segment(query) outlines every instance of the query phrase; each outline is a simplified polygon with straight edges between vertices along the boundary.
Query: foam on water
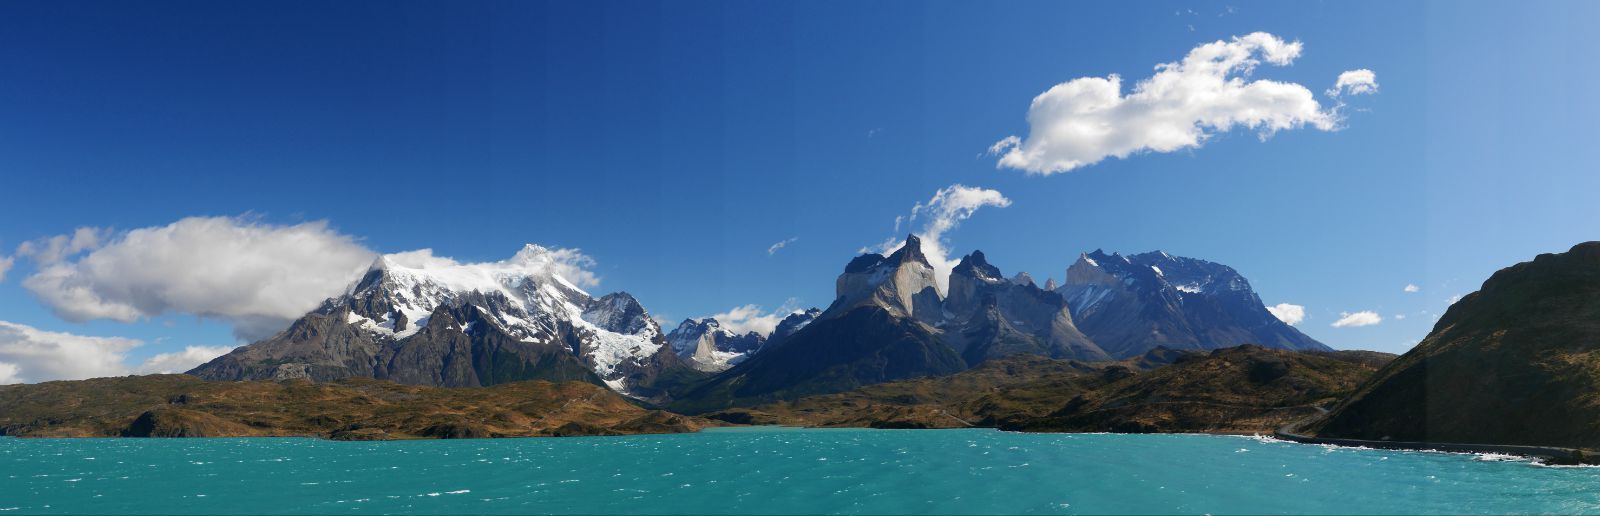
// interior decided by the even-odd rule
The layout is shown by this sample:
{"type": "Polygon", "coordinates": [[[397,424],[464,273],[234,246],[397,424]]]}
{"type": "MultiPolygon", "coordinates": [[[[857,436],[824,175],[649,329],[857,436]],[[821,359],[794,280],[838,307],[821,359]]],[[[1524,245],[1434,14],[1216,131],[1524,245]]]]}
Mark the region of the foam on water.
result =
{"type": "Polygon", "coordinates": [[[1512,457],[1299,445],[1270,438],[1189,435],[1026,434],[979,430],[806,430],[782,428],[740,428],[695,434],[627,437],[350,443],[305,439],[0,439],[0,510],[7,514],[56,513],[519,513],[540,512],[645,514],[686,513],[1486,513],[1527,512],[1579,513],[1600,511],[1600,469],[1543,467],[1512,457]]]}

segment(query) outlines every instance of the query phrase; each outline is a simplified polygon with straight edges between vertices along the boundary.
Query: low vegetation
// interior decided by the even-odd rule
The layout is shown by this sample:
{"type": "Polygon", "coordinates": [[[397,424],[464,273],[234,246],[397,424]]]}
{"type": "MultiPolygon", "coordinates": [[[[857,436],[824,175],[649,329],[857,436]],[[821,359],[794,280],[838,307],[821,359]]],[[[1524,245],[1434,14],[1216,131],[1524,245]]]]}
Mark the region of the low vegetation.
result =
{"type": "Polygon", "coordinates": [[[358,377],[320,384],[304,380],[213,382],[186,375],[149,375],[0,387],[0,435],[39,437],[173,437],[310,436],[349,440],[605,435],[688,432],[719,423],[640,407],[604,387],[582,382],[529,381],[485,387],[449,388],[407,385],[358,377]]]}

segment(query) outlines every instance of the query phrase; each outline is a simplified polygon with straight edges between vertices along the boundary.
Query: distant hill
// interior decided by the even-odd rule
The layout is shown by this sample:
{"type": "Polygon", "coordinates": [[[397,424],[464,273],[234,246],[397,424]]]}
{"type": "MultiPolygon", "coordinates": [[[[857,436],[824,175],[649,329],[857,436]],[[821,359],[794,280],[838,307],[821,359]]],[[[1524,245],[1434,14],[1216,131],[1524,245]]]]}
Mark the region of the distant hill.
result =
{"type": "Polygon", "coordinates": [[[707,424],[705,420],[642,408],[604,387],[590,383],[533,381],[501,384],[491,387],[445,388],[401,384],[356,377],[318,384],[306,380],[213,382],[186,375],[151,375],[0,386],[0,435],[32,437],[186,437],[311,436],[350,440],[638,434],[695,431],[707,424]]]}
{"type": "Polygon", "coordinates": [[[1250,345],[1205,352],[1158,349],[1121,362],[1092,363],[1019,355],[992,360],[956,375],[889,382],[844,392],[709,413],[705,417],[743,424],[779,424],[832,427],[940,428],[980,426],[1026,431],[1202,432],[1240,432],[1267,433],[1284,424],[1310,417],[1350,392],[1393,355],[1373,352],[1296,353],[1250,345]]]}
{"type": "Polygon", "coordinates": [[[1600,448],[1600,242],[1586,242],[1558,254],[1544,254],[1494,273],[1477,292],[1467,295],[1450,307],[1422,342],[1377,373],[1348,400],[1338,406],[1326,420],[1309,428],[1319,436],[1375,440],[1600,448]]]}

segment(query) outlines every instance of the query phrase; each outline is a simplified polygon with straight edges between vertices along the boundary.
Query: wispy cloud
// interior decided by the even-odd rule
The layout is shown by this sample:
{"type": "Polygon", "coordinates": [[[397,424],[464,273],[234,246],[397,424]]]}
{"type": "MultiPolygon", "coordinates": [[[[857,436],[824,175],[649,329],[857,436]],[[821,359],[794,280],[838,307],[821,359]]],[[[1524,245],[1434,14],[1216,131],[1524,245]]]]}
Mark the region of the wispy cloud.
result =
{"type": "Polygon", "coordinates": [[[1383,318],[1374,311],[1366,310],[1368,311],[1350,312],[1341,312],[1341,318],[1330,325],[1335,328],[1356,327],[1360,327],[1376,325],[1382,322],[1383,318]]]}
{"type": "MultiPolygon", "coordinates": [[[[1263,141],[1279,131],[1310,127],[1325,131],[1337,130],[1342,124],[1341,103],[1325,109],[1309,88],[1296,83],[1247,79],[1261,63],[1286,67],[1301,55],[1304,46],[1298,41],[1287,41],[1263,31],[1195,46],[1181,61],[1158,64],[1153,75],[1138,82],[1130,93],[1123,95],[1121,76],[1081,77],[1056,85],[1033,99],[1027,114],[1029,129],[1027,137],[1009,136],[991,146],[989,152],[999,156],[997,167],[1017,169],[1046,176],[1094,164],[1108,158],[1125,158],[1141,152],[1165,153],[1201,147],[1211,137],[1240,127],[1256,131],[1263,141]]],[[[1372,93],[1378,89],[1374,73],[1363,69],[1341,73],[1329,96],[1372,93]]]]}
{"type": "MultiPolygon", "coordinates": [[[[908,217],[896,219],[895,225],[897,233],[903,222],[911,224],[921,222],[921,226],[913,232],[922,240],[922,251],[934,269],[940,292],[946,292],[949,274],[958,261],[949,257],[947,234],[973,215],[978,209],[988,206],[1000,208],[1009,207],[1012,201],[996,190],[955,184],[938,190],[928,202],[915,204],[908,217]]],[[[892,236],[875,249],[863,249],[863,251],[874,251],[884,254],[892,253],[904,245],[905,240],[892,236]]]]}
{"type": "Polygon", "coordinates": [[[1420,292],[1420,287],[1414,284],[1408,284],[1402,289],[1406,293],[1415,293],[1420,292]]]}
{"type": "Polygon", "coordinates": [[[799,237],[792,237],[773,244],[768,248],[767,252],[769,256],[773,255],[780,250],[797,241],[799,237]]]}

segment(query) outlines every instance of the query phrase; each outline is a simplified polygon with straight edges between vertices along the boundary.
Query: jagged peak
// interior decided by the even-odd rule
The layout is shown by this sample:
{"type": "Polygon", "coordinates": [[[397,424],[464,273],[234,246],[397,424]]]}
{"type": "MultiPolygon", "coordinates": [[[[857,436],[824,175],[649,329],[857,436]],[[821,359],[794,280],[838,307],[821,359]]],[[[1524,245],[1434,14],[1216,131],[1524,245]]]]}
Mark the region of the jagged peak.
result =
{"type": "Polygon", "coordinates": [[[1024,271],[1019,271],[1011,280],[1014,284],[1026,286],[1036,286],[1036,283],[1030,274],[1024,271]]]}
{"type": "Polygon", "coordinates": [[[963,258],[952,270],[952,274],[958,274],[988,280],[1000,280],[1004,277],[998,268],[988,263],[982,251],[976,250],[963,258]]]}
{"type": "Polygon", "coordinates": [[[594,300],[594,304],[601,304],[610,305],[618,307],[631,306],[640,306],[642,309],[642,304],[633,296],[629,293],[625,291],[618,291],[606,294],[594,300]]]}
{"type": "Polygon", "coordinates": [[[903,264],[909,262],[919,263],[931,267],[931,263],[927,259],[922,250],[922,241],[914,234],[908,234],[904,243],[900,248],[885,259],[883,263],[890,263],[896,265],[903,264]]]}

